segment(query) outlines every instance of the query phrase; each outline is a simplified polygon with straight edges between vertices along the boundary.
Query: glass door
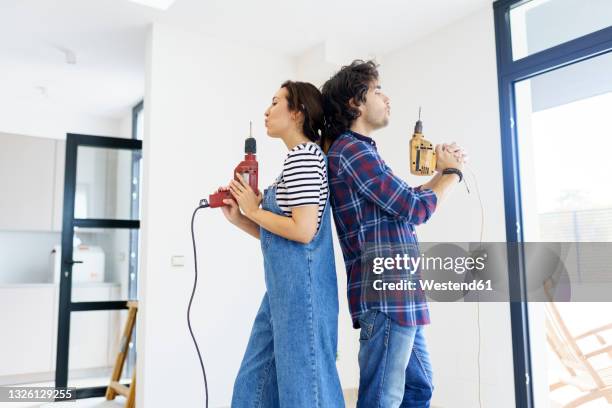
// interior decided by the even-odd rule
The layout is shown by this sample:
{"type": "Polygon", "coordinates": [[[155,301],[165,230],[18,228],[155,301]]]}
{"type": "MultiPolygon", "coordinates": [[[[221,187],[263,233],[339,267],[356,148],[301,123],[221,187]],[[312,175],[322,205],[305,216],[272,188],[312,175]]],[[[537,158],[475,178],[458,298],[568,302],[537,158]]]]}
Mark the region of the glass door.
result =
{"type": "MultiPolygon", "coordinates": [[[[109,382],[120,344],[123,327],[127,314],[127,300],[136,300],[138,269],[140,173],[142,140],[72,134],[67,134],[64,199],[60,266],[56,268],[60,284],[55,387],[77,387],[77,398],[103,396],[109,382]]],[[[135,334],[133,334],[130,346],[130,356],[123,369],[121,383],[129,384],[135,360],[135,334]]]]}

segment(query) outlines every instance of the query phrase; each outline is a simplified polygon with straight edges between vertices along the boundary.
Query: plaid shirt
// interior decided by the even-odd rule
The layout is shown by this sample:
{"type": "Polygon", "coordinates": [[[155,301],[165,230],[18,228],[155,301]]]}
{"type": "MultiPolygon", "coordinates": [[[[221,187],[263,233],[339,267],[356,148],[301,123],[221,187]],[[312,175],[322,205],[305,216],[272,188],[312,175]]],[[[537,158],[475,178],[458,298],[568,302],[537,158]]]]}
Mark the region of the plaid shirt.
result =
{"type": "Polygon", "coordinates": [[[407,244],[419,247],[414,226],[426,222],[430,217],[436,208],[437,198],[433,190],[409,187],[405,182],[395,175],[378,154],[375,142],[370,138],[349,130],[337,138],[328,152],[329,182],[334,219],[344,258],[347,274],[349,307],[354,327],[359,328],[358,317],[369,308],[385,312],[397,323],[404,326],[424,325],[430,323],[428,307],[424,296],[416,299],[405,291],[386,292],[377,299],[371,299],[366,296],[366,275],[362,271],[362,255],[366,245],[407,244]]]}

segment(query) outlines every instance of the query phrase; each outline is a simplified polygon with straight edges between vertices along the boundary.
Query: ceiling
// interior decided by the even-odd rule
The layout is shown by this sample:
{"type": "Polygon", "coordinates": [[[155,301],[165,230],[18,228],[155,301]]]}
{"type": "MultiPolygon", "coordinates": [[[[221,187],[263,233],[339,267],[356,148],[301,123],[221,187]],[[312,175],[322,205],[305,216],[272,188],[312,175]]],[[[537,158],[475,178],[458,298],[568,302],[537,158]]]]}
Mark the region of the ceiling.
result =
{"type": "Polygon", "coordinates": [[[122,117],[143,96],[144,82],[146,29],[151,22],[161,22],[215,37],[295,56],[319,43],[334,42],[359,54],[381,55],[438,29],[483,7],[491,7],[491,0],[336,0],[283,1],[279,0],[178,0],[165,12],[123,0],[0,0],[0,97],[36,103],[51,103],[78,112],[113,118],[122,117]],[[76,64],[65,63],[74,56],[76,64]]]}

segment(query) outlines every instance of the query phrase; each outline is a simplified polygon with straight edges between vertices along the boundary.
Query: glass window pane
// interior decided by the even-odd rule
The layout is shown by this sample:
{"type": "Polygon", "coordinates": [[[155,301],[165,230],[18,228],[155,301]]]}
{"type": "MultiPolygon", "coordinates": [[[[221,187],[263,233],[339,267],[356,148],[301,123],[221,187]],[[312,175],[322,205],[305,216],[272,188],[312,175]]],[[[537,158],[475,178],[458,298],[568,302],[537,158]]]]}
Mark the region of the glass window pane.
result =
{"type": "MultiPolygon", "coordinates": [[[[609,157],[612,144],[612,53],[607,53],[515,84],[518,141],[524,239],[531,242],[612,242],[612,190],[609,177],[612,172],[612,161],[609,157]]],[[[568,406],[586,393],[572,379],[580,378],[592,390],[596,390],[595,377],[612,371],[612,354],[602,353],[587,359],[581,357],[612,342],[612,303],[597,302],[530,302],[528,308],[532,374],[535,406],[568,406]],[[594,335],[575,340],[580,334],[606,326],[610,327],[594,335]]],[[[579,282],[589,284],[588,278],[602,266],[597,264],[601,253],[594,253],[590,244],[575,245],[576,252],[569,254],[565,262],[579,272],[579,282]]],[[[584,407],[609,406],[604,398],[595,398],[584,407]]],[[[528,267],[526,273],[528,277],[533,275],[528,267]]]]}
{"type": "Polygon", "coordinates": [[[132,157],[135,153],[131,150],[126,150],[79,146],[77,154],[77,174],[75,198],[75,218],[105,219],[138,219],[138,214],[131,216],[131,203],[132,197],[130,184],[132,167],[132,157]]]}
{"type": "Polygon", "coordinates": [[[130,297],[129,286],[136,283],[136,273],[129,274],[130,256],[136,257],[137,254],[130,255],[130,234],[138,234],[138,230],[120,229],[75,228],[75,245],[73,249],[73,260],[83,262],[74,264],[72,270],[72,302],[97,301],[108,301],[125,300],[130,297]]]}
{"type": "Polygon", "coordinates": [[[510,17],[513,59],[516,60],[610,26],[612,22],[612,1],[606,0],[532,0],[510,9],[510,17]]]}
{"type": "Polygon", "coordinates": [[[523,229],[526,241],[558,242],[599,241],[612,241],[612,192],[608,175],[612,173],[612,162],[609,158],[609,153],[612,149],[612,75],[612,52],[520,82],[515,85],[522,195],[524,214],[523,229]]]}
{"type": "MultiPolygon", "coordinates": [[[[127,310],[75,312],[71,313],[70,335],[68,386],[80,388],[100,386],[109,384],[113,368],[120,348],[121,338],[127,317],[127,310]]],[[[128,355],[122,373],[120,382],[128,384],[131,380],[132,370],[134,366],[134,358],[128,355]]],[[[135,334],[133,332],[129,347],[132,351],[135,346],[135,334]]]]}

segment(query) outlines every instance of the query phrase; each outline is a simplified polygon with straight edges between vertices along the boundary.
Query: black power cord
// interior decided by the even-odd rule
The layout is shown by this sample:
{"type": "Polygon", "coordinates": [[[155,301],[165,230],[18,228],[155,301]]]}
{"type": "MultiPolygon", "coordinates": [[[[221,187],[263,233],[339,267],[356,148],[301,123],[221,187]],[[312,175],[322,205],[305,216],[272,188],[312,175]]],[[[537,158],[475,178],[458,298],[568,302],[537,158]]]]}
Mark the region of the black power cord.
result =
{"type": "Polygon", "coordinates": [[[209,202],[205,199],[201,199],[199,205],[194,211],[191,220],[191,231],[194,257],[195,275],[193,287],[187,310],[187,319],[188,327],[196,349],[201,367],[204,381],[205,395],[205,407],[208,408],[208,389],[206,373],[203,361],[198,344],[193,332],[191,324],[190,315],[191,308],[197,285],[198,272],[197,265],[197,256],[194,229],[194,224],[195,216],[198,210],[209,207],[209,202]]]}

